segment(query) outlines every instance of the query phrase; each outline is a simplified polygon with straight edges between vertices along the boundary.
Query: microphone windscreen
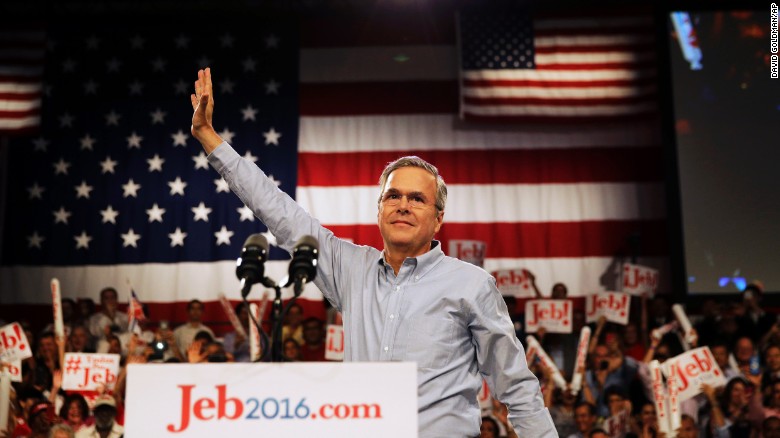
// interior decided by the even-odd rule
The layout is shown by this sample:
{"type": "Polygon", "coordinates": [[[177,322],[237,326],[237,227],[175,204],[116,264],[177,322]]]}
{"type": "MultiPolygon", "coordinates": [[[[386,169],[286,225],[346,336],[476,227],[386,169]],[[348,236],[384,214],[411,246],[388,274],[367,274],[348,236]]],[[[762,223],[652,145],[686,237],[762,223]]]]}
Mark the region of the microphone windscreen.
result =
{"type": "Polygon", "coordinates": [[[245,242],[243,246],[244,250],[245,249],[252,246],[259,247],[263,252],[267,252],[269,247],[268,241],[267,241],[266,237],[259,233],[257,234],[253,234],[248,237],[245,242]]]}
{"type": "Polygon", "coordinates": [[[317,239],[312,236],[308,235],[303,235],[296,243],[294,248],[302,248],[309,247],[315,250],[318,250],[318,243],[317,239]]]}

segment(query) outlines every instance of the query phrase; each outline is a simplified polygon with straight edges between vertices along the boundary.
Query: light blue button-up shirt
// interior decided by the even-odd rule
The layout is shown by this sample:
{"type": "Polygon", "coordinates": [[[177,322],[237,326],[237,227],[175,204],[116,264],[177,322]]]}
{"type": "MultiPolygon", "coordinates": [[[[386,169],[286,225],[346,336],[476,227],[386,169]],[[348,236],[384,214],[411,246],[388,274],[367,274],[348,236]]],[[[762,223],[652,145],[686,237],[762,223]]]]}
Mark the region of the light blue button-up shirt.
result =
{"type": "Polygon", "coordinates": [[[473,437],[479,435],[480,411],[477,398],[484,377],[495,397],[509,407],[509,418],[518,435],[524,438],[558,436],[548,411],[544,406],[537,378],[528,369],[523,348],[517,338],[505,304],[492,276],[478,267],[444,255],[440,243],[434,240],[430,251],[416,258],[406,258],[397,275],[379,250],[338,239],[281,190],[253,163],[242,158],[225,142],[209,155],[209,161],[239,197],[270,230],[280,247],[290,252],[301,235],[313,235],[319,242],[318,270],[315,282],[326,298],[342,313],[345,332],[345,361],[415,361],[418,367],[419,432],[421,437],[473,437]]]}

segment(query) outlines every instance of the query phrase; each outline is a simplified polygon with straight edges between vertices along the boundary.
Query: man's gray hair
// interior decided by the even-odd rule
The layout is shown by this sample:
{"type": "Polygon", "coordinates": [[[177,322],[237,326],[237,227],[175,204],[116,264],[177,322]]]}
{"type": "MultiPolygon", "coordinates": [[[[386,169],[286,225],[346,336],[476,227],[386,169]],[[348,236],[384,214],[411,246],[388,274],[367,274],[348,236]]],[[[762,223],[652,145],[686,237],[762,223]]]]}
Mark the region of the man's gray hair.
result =
{"type": "Polygon", "coordinates": [[[50,438],[55,437],[57,432],[65,432],[69,438],[75,438],[75,434],[72,428],[68,425],[63,423],[59,423],[54,425],[50,430],[48,437],[50,438]]]}
{"type": "Polygon", "coordinates": [[[421,158],[416,156],[405,156],[387,164],[381,175],[379,180],[380,190],[380,194],[378,204],[381,203],[382,197],[387,180],[392,172],[403,167],[419,167],[431,173],[436,179],[436,196],[435,205],[439,213],[444,211],[447,198],[447,187],[437,168],[421,158]]]}

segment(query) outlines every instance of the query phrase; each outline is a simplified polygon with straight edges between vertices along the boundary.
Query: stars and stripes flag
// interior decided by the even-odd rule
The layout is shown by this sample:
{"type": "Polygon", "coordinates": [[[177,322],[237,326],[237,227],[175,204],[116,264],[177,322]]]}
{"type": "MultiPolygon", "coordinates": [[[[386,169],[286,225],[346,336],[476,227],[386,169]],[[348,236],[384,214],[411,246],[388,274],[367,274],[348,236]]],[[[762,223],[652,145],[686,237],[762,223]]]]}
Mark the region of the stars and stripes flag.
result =
{"type": "MultiPolygon", "coordinates": [[[[410,14],[377,14],[373,18],[311,20],[302,25],[298,201],[338,235],[380,249],[383,244],[376,225],[377,178],[386,163],[402,155],[417,155],[437,165],[450,191],[442,229],[437,236],[447,253],[453,240],[475,240],[487,243],[484,266],[487,271],[524,268],[534,273],[541,293],[548,294],[554,282],[565,282],[572,297],[615,287],[621,257],[639,256],[642,263],[666,270],[667,258],[662,150],[658,120],[652,111],[629,122],[601,118],[600,123],[571,124],[573,120],[551,114],[544,124],[532,117],[525,121],[498,118],[502,123],[478,123],[461,120],[459,100],[461,77],[456,18],[450,14],[440,14],[419,4],[420,10],[410,14]],[[632,249],[632,240],[642,244],[632,249]]],[[[548,94],[568,93],[566,84],[549,83],[548,94]]],[[[615,11],[608,11],[598,21],[624,23],[615,11]]],[[[632,20],[648,23],[652,16],[631,11],[632,20]]],[[[599,48],[579,43],[575,52],[587,54],[599,48]]],[[[554,104],[565,117],[570,105],[554,104]]],[[[624,27],[614,24],[603,33],[615,33],[624,27]]],[[[644,58],[646,39],[636,45],[644,58]]],[[[583,73],[598,66],[581,66],[583,73]]],[[[554,41],[571,41],[570,35],[554,41]]],[[[589,39],[595,45],[601,37],[589,39]]]]}
{"type": "MultiPolygon", "coordinates": [[[[63,290],[97,299],[102,287],[117,286],[129,279],[134,287],[145,292],[153,319],[183,320],[184,306],[177,306],[178,316],[166,313],[174,308],[162,306],[197,298],[213,302],[221,291],[235,299],[239,298],[234,266],[244,240],[251,234],[267,230],[229,189],[225,181],[210,167],[198,142],[189,134],[192,112],[189,97],[199,68],[210,66],[214,69],[217,106],[214,123],[221,136],[232,143],[245,158],[263,166],[283,190],[294,196],[296,184],[298,120],[297,103],[298,49],[295,23],[253,21],[241,27],[233,20],[222,28],[210,28],[208,33],[144,19],[145,26],[126,25],[108,20],[92,20],[79,24],[54,22],[48,27],[41,127],[37,135],[11,138],[8,153],[9,169],[0,279],[0,302],[35,304],[43,299],[43,283],[54,276],[62,280],[63,290]]],[[[269,275],[282,276],[288,257],[282,250],[272,249],[269,275]]]]}
{"type": "Polygon", "coordinates": [[[22,134],[38,127],[40,120],[41,96],[45,46],[45,33],[41,25],[19,23],[14,24],[5,19],[0,35],[0,135],[22,134]]]}
{"type": "Polygon", "coordinates": [[[128,319],[128,331],[141,335],[141,329],[138,323],[146,320],[146,318],[143,307],[134,290],[131,287],[131,294],[129,299],[127,311],[128,319]]]}
{"type": "Polygon", "coordinates": [[[634,119],[656,113],[658,109],[655,60],[655,33],[652,16],[583,14],[570,17],[540,15],[536,17],[519,13],[492,14],[484,13],[461,13],[459,21],[462,77],[461,84],[461,115],[467,120],[493,120],[524,123],[535,122],[560,123],[565,121],[596,122],[634,119]]]}
{"type": "MultiPolygon", "coordinates": [[[[455,16],[427,10],[419,4],[420,12],[304,19],[298,35],[288,35],[295,26],[253,24],[248,35],[239,34],[240,25],[204,36],[175,29],[163,32],[118,27],[103,38],[93,26],[68,35],[70,43],[54,45],[47,55],[47,77],[58,77],[46,87],[52,106],[44,106],[43,135],[11,146],[15,172],[9,183],[9,205],[20,206],[7,214],[1,283],[3,301],[36,302],[38,276],[72,278],[72,289],[95,295],[104,284],[118,284],[126,276],[157,303],[180,303],[194,297],[213,302],[221,291],[236,298],[235,260],[247,235],[266,230],[206,165],[197,142],[188,135],[191,113],[187,96],[196,68],[211,65],[215,83],[215,125],[239,152],[266,170],[307,210],[340,237],[382,249],[383,244],[376,223],[377,178],[386,163],[402,155],[416,154],[438,166],[451,192],[439,238],[446,252],[451,240],[478,240],[486,243],[485,270],[525,268],[534,273],[543,294],[556,282],[566,282],[572,296],[613,288],[622,256],[630,256],[629,239],[641,240],[641,264],[664,269],[666,249],[662,151],[657,121],[651,116],[628,123],[596,124],[474,124],[460,120],[460,77],[455,16]]],[[[288,256],[274,247],[266,273],[279,279],[286,269],[288,256]]],[[[316,290],[308,289],[303,298],[321,300],[316,290]]]]}

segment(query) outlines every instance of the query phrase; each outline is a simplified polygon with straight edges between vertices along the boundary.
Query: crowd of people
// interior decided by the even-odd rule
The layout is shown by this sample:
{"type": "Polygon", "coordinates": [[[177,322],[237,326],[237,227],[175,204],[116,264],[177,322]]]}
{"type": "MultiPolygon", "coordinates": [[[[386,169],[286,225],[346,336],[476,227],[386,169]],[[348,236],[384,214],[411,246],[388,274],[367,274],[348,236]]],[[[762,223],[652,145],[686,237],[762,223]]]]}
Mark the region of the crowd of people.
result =
{"type": "MultiPolygon", "coordinates": [[[[214,330],[202,320],[204,304],[195,298],[186,304],[187,320],[173,328],[165,321],[155,321],[150,318],[136,321],[138,328],[134,330],[127,312],[119,307],[117,291],[109,286],[101,291],[99,307],[86,298],[78,301],[66,298],[61,301],[65,339],[61,341],[55,335],[53,323],[38,329],[25,320],[19,321],[35,354],[22,362],[22,382],[12,382],[10,421],[4,431],[0,427],[0,437],[113,438],[123,436],[125,387],[128,363],[181,363],[250,362],[249,330],[250,318],[244,302],[236,303],[234,311],[244,330],[232,330],[217,338],[214,330]],[[63,376],[59,352],[60,342],[64,342],[64,351],[72,353],[103,353],[120,355],[120,371],[114,388],[101,388],[96,391],[66,391],[62,389],[63,376]]],[[[283,324],[283,360],[288,361],[325,361],[325,321],[315,317],[305,317],[301,305],[292,302],[283,324]]],[[[0,321],[1,326],[14,321],[0,321]]]]}
{"type": "MultiPolygon", "coordinates": [[[[115,288],[101,290],[99,307],[68,299],[61,301],[66,332],[65,351],[121,354],[121,370],[115,388],[86,393],[63,390],[58,345],[52,324],[39,329],[19,320],[36,354],[22,363],[22,383],[14,383],[9,428],[1,437],[121,437],[123,432],[126,364],[139,363],[251,362],[248,339],[235,329],[220,337],[202,320],[204,304],[196,299],[187,303],[187,320],[173,328],[163,321],[140,321],[140,330],[128,331],[128,315],[119,305],[115,288]]],[[[668,297],[660,295],[650,298],[641,298],[626,326],[600,320],[590,324],[592,332],[581,391],[563,389],[553,383],[553,369],[530,357],[529,365],[541,382],[544,399],[561,437],[576,438],[631,437],[662,438],[647,366],[653,359],[662,362],[683,352],[685,343],[677,330],[658,338],[650,335],[653,330],[675,320],[668,297]],[[626,421],[617,432],[607,427],[607,421],[622,414],[626,421]]],[[[761,302],[763,292],[760,285],[752,284],[736,300],[710,299],[703,302],[697,312],[689,314],[699,339],[692,347],[708,346],[727,380],[725,387],[702,386],[700,394],[682,403],[681,427],[673,433],[682,438],[780,437],[780,326],[775,315],[763,309],[761,302]]],[[[284,359],[290,361],[325,361],[325,321],[305,315],[302,307],[294,303],[286,316],[282,330],[284,359]]],[[[578,337],[585,324],[584,308],[574,305],[572,334],[536,332],[535,336],[568,383],[574,374],[578,337]]],[[[506,406],[495,400],[483,410],[481,437],[517,437],[508,421],[506,406]]],[[[247,308],[240,302],[233,309],[247,334],[250,322],[247,308]]],[[[522,311],[514,314],[518,338],[525,344],[522,311]]],[[[549,298],[567,299],[566,285],[556,284],[549,298]]],[[[512,298],[505,297],[511,311],[518,307],[512,298]]]]}

